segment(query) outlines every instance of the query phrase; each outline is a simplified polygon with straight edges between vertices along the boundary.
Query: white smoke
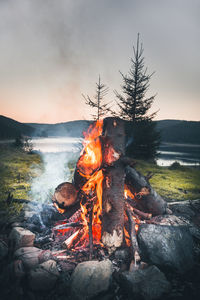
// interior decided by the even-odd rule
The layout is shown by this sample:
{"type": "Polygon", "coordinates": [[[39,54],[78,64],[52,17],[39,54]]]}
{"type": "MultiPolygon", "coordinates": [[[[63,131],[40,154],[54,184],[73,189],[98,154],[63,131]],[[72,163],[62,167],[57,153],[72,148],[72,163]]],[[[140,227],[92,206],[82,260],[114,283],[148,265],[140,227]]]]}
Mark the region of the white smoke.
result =
{"type": "MultiPolygon", "coordinates": [[[[37,175],[32,181],[30,193],[30,197],[35,201],[37,201],[39,205],[45,203],[50,202],[55,189],[60,183],[67,181],[71,181],[71,173],[67,163],[77,160],[80,150],[75,144],[70,142],[66,143],[66,150],[68,151],[63,151],[64,147],[59,138],[58,137],[57,142],[55,138],[51,140],[54,141],[47,150],[46,143],[41,144],[41,140],[45,139],[38,139],[33,141],[34,149],[40,150],[40,154],[42,159],[42,167],[39,167],[33,171],[35,171],[37,175]],[[50,153],[49,149],[52,151],[50,153]]],[[[71,140],[69,137],[69,141],[71,140]]],[[[78,144],[76,140],[77,146],[78,144]]]]}

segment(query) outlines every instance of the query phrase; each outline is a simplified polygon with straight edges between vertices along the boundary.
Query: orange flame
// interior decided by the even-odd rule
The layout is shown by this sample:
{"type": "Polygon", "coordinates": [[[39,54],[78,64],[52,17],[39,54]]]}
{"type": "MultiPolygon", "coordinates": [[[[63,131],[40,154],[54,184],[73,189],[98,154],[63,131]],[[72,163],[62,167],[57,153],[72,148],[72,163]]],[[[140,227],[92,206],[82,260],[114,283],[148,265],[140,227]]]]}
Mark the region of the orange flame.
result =
{"type": "MultiPolygon", "coordinates": [[[[94,243],[100,243],[101,235],[101,219],[100,217],[102,213],[102,190],[103,174],[102,170],[98,170],[102,163],[102,155],[101,142],[99,137],[102,133],[103,124],[103,120],[99,120],[92,124],[91,124],[89,128],[87,133],[84,133],[85,138],[83,142],[84,147],[80,158],[77,164],[78,171],[80,172],[82,176],[88,179],[82,189],[88,196],[92,191],[96,196],[93,201],[92,231],[94,243]]],[[[84,226],[84,233],[81,239],[83,242],[83,238],[88,241],[88,230],[89,232],[88,223],[88,212],[86,206],[81,203],[81,218],[83,222],[84,226]]]]}
{"type": "Polygon", "coordinates": [[[87,132],[85,133],[84,134],[85,138],[83,142],[84,147],[82,151],[81,156],[77,164],[78,170],[81,171],[82,175],[90,175],[101,166],[102,161],[102,157],[101,142],[99,137],[102,133],[103,124],[103,120],[99,120],[92,124],[91,124],[87,132]]]}
{"type": "Polygon", "coordinates": [[[124,188],[124,197],[127,199],[129,197],[132,199],[134,199],[134,196],[128,187],[125,185],[124,188]]]}
{"type": "Polygon", "coordinates": [[[63,214],[65,211],[65,209],[58,208],[60,207],[57,205],[58,204],[54,202],[53,204],[56,209],[57,209],[59,213],[63,214]]]}

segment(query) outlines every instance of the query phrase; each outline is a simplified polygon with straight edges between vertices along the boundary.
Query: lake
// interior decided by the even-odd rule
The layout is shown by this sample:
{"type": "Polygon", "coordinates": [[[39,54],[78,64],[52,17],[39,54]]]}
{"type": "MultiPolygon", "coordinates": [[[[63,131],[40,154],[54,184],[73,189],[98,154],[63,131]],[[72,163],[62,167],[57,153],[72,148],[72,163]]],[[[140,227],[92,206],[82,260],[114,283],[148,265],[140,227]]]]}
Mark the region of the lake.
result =
{"type": "MultiPolygon", "coordinates": [[[[166,143],[162,143],[158,152],[157,164],[161,166],[170,166],[173,162],[178,161],[181,165],[200,166],[200,145],[186,144],[166,143]]],[[[46,138],[34,138],[32,139],[34,150],[39,151],[43,153],[55,153],[62,152],[75,153],[80,152],[82,139],[81,138],[63,137],[48,137],[46,138]]]]}

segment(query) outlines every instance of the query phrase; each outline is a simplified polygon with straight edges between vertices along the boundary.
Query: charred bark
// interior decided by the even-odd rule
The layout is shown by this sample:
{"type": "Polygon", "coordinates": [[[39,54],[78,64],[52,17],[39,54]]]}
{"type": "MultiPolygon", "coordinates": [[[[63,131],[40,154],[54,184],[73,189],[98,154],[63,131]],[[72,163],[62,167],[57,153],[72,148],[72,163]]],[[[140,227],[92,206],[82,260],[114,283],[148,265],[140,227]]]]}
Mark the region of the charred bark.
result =
{"type": "Polygon", "coordinates": [[[103,134],[105,138],[102,139],[103,164],[107,166],[103,171],[104,177],[103,184],[102,205],[103,209],[102,213],[102,241],[105,246],[112,251],[118,247],[120,247],[123,241],[124,213],[124,164],[120,160],[120,156],[124,155],[125,149],[125,143],[124,124],[122,120],[115,118],[105,118],[104,123],[103,134]]]}
{"type": "Polygon", "coordinates": [[[128,165],[125,169],[126,176],[125,181],[125,182],[130,189],[133,194],[135,194],[134,202],[137,206],[136,208],[142,211],[147,213],[151,213],[153,216],[163,214],[166,212],[167,204],[165,200],[153,189],[147,179],[141,174],[133,168],[129,167],[128,165]]]}

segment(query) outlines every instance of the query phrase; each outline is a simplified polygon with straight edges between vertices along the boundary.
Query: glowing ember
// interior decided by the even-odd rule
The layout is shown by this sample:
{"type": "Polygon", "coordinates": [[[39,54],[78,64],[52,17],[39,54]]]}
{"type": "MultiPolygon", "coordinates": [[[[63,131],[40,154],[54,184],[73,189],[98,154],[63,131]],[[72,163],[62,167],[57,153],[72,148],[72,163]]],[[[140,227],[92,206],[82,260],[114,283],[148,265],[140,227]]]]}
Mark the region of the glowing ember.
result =
{"type": "Polygon", "coordinates": [[[60,207],[57,205],[58,204],[54,202],[53,204],[56,209],[57,209],[59,213],[63,214],[65,211],[65,209],[58,208],[60,207]]]}

